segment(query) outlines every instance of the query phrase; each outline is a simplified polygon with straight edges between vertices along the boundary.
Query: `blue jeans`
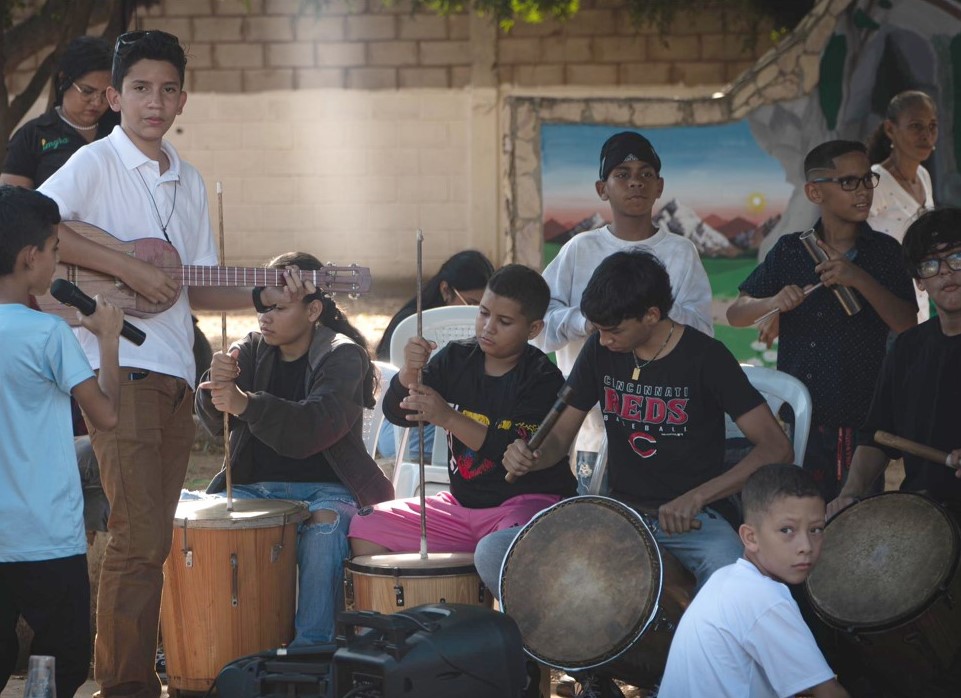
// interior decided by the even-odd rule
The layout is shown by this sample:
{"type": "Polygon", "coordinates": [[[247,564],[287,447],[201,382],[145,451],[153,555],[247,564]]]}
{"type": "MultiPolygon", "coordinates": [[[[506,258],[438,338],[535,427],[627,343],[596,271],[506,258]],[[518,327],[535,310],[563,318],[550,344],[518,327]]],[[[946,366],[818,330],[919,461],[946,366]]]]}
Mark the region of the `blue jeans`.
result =
{"type": "MultiPolygon", "coordinates": [[[[377,452],[380,457],[392,458],[396,457],[397,449],[397,441],[399,441],[402,427],[397,427],[385,419],[381,426],[377,443],[377,452]]],[[[416,461],[419,457],[419,431],[416,427],[416,423],[412,423],[415,427],[410,429],[407,454],[403,460],[416,461]]],[[[425,425],[424,434],[424,445],[426,460],[430,462],[433,447],[434,435],[434,425],[425,425]]]]}
{"type": "MultiPolygon", "coordinates": [[[[669,551],[689,570],[695,575],[697,582],[696,590],[700,589],[714,571],[735,561],[743,554],[743,546],[738,535],[725,519],[708,507],[696,517],[701,523],[701,529],[682,534],[669,536],[660,531],[656,524],[651,524],[651,517],[644,517],[658,544],[669,551]]],[[[501,569],[508,550],[519,532],[519,527],[493,532],[479,541],[474,554],[475,566],[484,584],[500,599],[500,589],[501,569]]]]}
{"type": "Polygon", "coordinates": [[[349,555],[347,535],[351,518],[356,514],[358,506],[347,487],[338,483],[261,482],[245,485],[234,485],[232,492],[236,499],[285,499],[307,502],[310,513],[320,510],[333,511],[337,516],[335,521],[330,523],[314,523],[309,519],[300,525],[298,532],[298,601],[295,621],[296,635],[290,647],[332,642],[334,638],[334,623],[337,611],[343,610],[343,562],[349,555]]]}

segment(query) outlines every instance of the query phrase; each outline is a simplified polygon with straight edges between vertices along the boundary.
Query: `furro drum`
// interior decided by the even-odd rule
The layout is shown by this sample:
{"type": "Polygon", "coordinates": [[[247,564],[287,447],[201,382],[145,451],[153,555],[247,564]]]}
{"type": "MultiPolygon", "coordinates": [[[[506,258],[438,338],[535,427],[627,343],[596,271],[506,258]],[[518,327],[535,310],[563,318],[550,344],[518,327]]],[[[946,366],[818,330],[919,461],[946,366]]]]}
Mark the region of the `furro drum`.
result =
{"type": "Polygon", "coordinates": [[[941,507],[921,495],[891,492],[868,498],[842,511],[827,524],[821,555],[806,583],[806,590],[816,614],[850,642],[859,658],[891,686],[896,686],[905,695],[935,695],[921,687],[961,668],[961,575],[959,571],[959,533],[957,525],[941,507]]]}
{"type": "Polygon", "coordinates": [[[423,560],[417,552],[359,556],[345,563],[345,597],[347,610],[367,610],[388,614],[431,603],[455,603],[487,606],[491,605],[491,596],[477,574],[472,553],[431,553],[423,560]]]}
{"type": "Polygon", "coordinates": [[[501,572],[501,600],[503,609],[518,622],[527,652],[539,662],[571,672],[596,668],[640,687],[652,687],[663,673],[674,629],[693,595],[695,580],[672,555],[660,549],[640,514],[616,500],[595,495],[567,499],[539,513],[522,529],[508,551],[501,572]]]}
{"type": "Polygon", "coordinates": [[[233,511],[227,511],[225,499],[180,502],[176,512],[172,550],[164,565],[164,585],[161,609],[161,627],[166,657],[169,688],[190,691],[207,691],[224,665],[238,657],[280,646],[293,638],[296,597],[297,524],[309,516],[304,503],[282,500],[233,500],[233,511]]]}

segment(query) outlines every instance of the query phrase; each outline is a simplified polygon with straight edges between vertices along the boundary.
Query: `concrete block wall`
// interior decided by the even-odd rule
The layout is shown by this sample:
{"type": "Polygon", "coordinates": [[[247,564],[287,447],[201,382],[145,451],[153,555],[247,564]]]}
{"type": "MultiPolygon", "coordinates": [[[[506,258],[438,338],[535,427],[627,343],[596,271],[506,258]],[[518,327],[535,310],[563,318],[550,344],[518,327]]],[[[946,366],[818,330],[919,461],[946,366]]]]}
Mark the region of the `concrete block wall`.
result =
{"type": "Polygon", "coordinates": [[[170,139],[183,157],[199,168],[207,184],[212,216],[217,217],[216,182],[222,181],[225,236],[228,262],[251,266],[290,249],[309,251],[326,261],[370,266],[376,278],[406,277],[414,268],[415,231],[420,226],[426,235],[425,266],[433,270],[455,250],[474,245],[493,255],[494,237],[473,235],[469,225],[469,161],[465,155],[471,103],[462,91],[364,93],[328,89],[228,95],[192,93],[170,139]]]}
{"type": "Polygon", "coordinates": [[[165,0],[140,14],[139,22],[145,27],[161,29],[178,35],[189,46],[188,90],[224,93],[336,88],[358,90],[385,90],[422,87],[455,89],[465,87],[470,80],[469,19],[465,14],[446,17],[425,13],[412,14],[403,2],[387,8],[378,0],[329,0],[318,13],[297,0],[165,0]]]}
{"type": "Polygon", "coordinates": [[[753,35],[751,25],[730,13],[709,10],[677,16],[667,35],[655,26],[634,27],[623,2],[616,0],[584,0],[577,15],[569,22],[547,22],[537,25],[517,24],[511,32],[498,38],[498,75],[500,83],[526,87],[565,86],[587,86],[720,85],[733,80],[750,67],[772,45],[768,27],[762,23],[753,35]]]}
{"type": "MultiPolygon", "coordinates": [[[[770,42],[762,35],[752,47],[745,41],[744,26],[717,12],[679,18],[668,37],[649,26],[635,31],[617,0],[585,0],[573,21],[518,26],[505,34],[489,20],[465,13],[442,17],[426,12],[412,13],[405,1],[386,8],[380,0],[326,0],[317,14],[301,0],[163,0],[135,16],[132,28],[165,30],[179,36],[188,49],[187,107],[169,137],[187,160],[197,165],[208,185],[212,215],[216,216],[215,181],[223,181],[228,263],[254,264],[283,251],[300,248],[326,259],[365,264],[381,277],[409,277],[413,272],[413,230],[424,229],[427,271],[458,250],[474,247],[499,260],[510,252],[504,240],[505,216],[502,178],[505,126],[501,106],[507,94],[574,89],[603,97],[636,96],[640,90],[697,85],[709,93],[744,70],[770,42]]],[[[40,60],[35,56],[8,80],[12,90],[20,89],[40,60]]]]}

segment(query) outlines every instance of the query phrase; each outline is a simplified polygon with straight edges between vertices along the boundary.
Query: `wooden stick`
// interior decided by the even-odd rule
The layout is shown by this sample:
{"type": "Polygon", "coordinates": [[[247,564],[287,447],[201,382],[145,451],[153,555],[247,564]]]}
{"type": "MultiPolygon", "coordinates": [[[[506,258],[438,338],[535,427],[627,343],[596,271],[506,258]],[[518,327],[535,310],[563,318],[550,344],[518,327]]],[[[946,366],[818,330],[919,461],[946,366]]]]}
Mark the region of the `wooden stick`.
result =
{"type": "MultiPolygon", "coordinates": [[[[417,426],[419,439],[418,458],[419,467],[420,519],[420,559],[424,560],[428,559],[427,542],[426,513],[426,500],[425,443],[425,426],[423,421],[419,421],[417,426]]],[[[417,280],[416,298],[417,336],[423,339],[423,309],[422,305],[423,277],[423,260],[422,249],[424,236],[422,230],[418,229],[416,235],[416,250],[417,280]]],[[[422,386],[422,370],[418,369],[416,383],[422,386]]]]}
{"type": "MultiPolygon", "coordinates": [[[[544,419],[528,443],[528,448],[533,452],[542,445],[544,441],[556,424],[560,416],[568,405],[568,400],[572,392],[572,388],[568,384],[564,384],[558,394],[557,399],[544,419]]],[[[505,477],[506,482],[513,484],[519,477],[513,473],[508,472],[505,477]]]]}
{"type": "Polygon", "coordinates": [[[874,435],[874,441],[881,445],[888,446],[933,462],[948,466],[953,469],[958,469],[959,465],[955,465],[950,462],[951,454],[938,449],[883,431],[876,431],[874,435]]]}
{"type": "MultiPolygon", "coordinates": [[[[232,472],[230,458],[229,431],[229,424],[230,414],[224,410],[223,417],[224,451],[225,455],[226,498],[227,496],[226,510],[229,512],[233,511],[232,482],[232,472]]],[[[225,263],[225,241],[223,207],[223,189],[221,180],[216,182],[216,189],[218,208],[219,238],[219,250],[221,263],[225,263]]],[[[226,312],[221,312],[221,350],[225,355],[228,351],[227,332],[227,319],[226,312]]]]}
{"type": "MultiPolygon", "coordinates": [[[[781,312],[779,307],[774,309],[764,314],[755,320],[751,325],[760,325],[768,319],[781,312]]],[[[804,291],[804,296],[807,296],[815,290],[823,286],[823,282],[820,282],[804,291]]]]}

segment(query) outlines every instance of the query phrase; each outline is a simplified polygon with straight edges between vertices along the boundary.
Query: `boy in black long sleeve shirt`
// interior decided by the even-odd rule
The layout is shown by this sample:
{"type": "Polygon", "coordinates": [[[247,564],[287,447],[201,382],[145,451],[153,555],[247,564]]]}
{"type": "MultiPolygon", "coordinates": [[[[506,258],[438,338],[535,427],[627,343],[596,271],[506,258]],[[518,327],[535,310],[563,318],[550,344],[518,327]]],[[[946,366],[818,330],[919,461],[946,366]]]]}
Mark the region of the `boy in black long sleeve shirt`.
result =
{"type": "MultiPolygon", "coordinates": [[[[405,365],[392,382],[384,403],[384,414],[392,423],[407,427],[421,420],[443,428],[448,432],[450,491],[427,498],[427,548],[432,552],[472,552],[478,539],[493,531],[523,525],[539,511],[575,493],[575,481],[565,458],[509,484],[501,460],[508,445],[518,438],[529,438],[551,407],[564,380],[560,372],[541,351],[527,343],[541,331],[550,291],[538,273],[521,265],[509,265],[492,275],[480,304],[475,338],[447,345],[428,363],[432,344],[421,338],[411,339],[405,350],[405,365]],[[416,383],[417,373],[423,367],[423,384],[416,383]]],[[[355,555],[417,551],[420,533],[418,499],[385,502],[355,516],[349,534],[355,555]]]]}

